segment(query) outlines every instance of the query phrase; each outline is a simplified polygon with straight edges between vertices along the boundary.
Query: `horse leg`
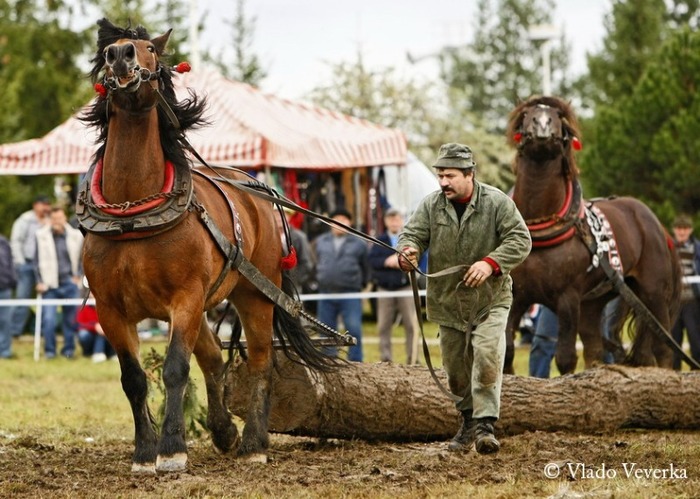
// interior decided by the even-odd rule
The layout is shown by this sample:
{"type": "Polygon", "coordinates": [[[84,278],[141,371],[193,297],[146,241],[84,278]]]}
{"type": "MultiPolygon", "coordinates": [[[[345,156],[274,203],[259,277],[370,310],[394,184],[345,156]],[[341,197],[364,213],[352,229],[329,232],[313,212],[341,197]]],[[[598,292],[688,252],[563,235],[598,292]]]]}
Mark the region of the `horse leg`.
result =
{"type": "Polygon", "coordinates": [[[132,472],[155,474],[156,466],[157,443],[158,439],[155,422],[147,404],[148,388],[146,375],[140,363],[139,344],[138,336],[135,325],[128,325],[124,319],[107,307],[97,305],[100,316],[100,322],[104,329],[108,340],[118,356],[121,369],[121,382],[123,390],[129,401],[132,411],[135,428],[135,448],[132,460],[132,472]]]}
{"type": "Polygon", "coordinates": [[[579,323],[579,332],[583,345],[583,352],[586,369],[602,363],[604,351],[600,323],[601,314],[603,306],[594,301],[593,303],[586,303],[582,305],[579,323]]]}
{"type": "MultiPolygon", "coordinates": [[[[635,366],[657,366],[671,369],[673,365],[673,351],[654,331],[652,326],[638,314],[635,320],[636,330],[630,356],[630,363],[635,366]]],[[[632,290],[666,330],[670,331],[671,326],[668,307],[662,293],[646,293],[638,281],[633,280],[628,283],[632,290]]],[[[644,289],[656,289],[651,286],[644,289]]]]}
{"type": "Polygon", "coordinates": [[[522,317],[529,307],[531,305],[515,299],[514,300],[508,316],[506,328],[506,348],[503,372],[506,374],[515,374],[513,365],[515,353],[514,338],[516,329],[522,317]]]}
{"type": "Polygon", "coordinates": [[[272,362],[273,305],[256,291],[237,293],[235,305],[239,313],[246,335],[248,350],[248,358],[247,365],[251,387],[250,402],[245,422],[241,444],[236,454],[252,462],[267,463],[267,450],[269,446],[268,426],[269,420],[272,362]]]}
{"type": "Polygon", "coordinates": [[[165,409],[165,415],[162,425],[156,462],[156,470],[168,472],[185,470],[187,462],[187,450],[185,438],[185,425],[183,409],[183,399],[190,370],[189,361],[200,330],[203,303],[192,300],[190,295],[181,299],[173,301],[170,325],[170,339],[163,367],[163,380],[166,392],[165,409]]]}
{"type": "Polygon", "coordinates": [[[232,423],[230,415],[224,404],[224,389],[225,367],[222,358],[220,347],[203,314],[198,338],[194,348],[194,354],[198,364],[204,376],[207,393],[208,403],[207,425],[211,433],[213,443],[216,449],[222,452],[227,452],[240,443],[237,427],[232,423]]]}
{"type": "Polygon", "coordinates": [[[558,369],[562,375],[574,372],[577,364],[576,341],[580,312],[579,297],[572,293],[566,293],[561,295],[558,301],[557,315],[559,322],[559,331],[557,347],[555,358],[556,364],[558,369]]]}

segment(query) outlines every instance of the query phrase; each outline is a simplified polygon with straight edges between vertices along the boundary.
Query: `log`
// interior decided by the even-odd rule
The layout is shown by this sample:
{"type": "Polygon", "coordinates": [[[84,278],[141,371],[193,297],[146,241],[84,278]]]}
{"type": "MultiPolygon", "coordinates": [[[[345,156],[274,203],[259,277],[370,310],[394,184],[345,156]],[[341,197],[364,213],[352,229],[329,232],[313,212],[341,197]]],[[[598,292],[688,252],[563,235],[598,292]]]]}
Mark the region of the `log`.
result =
{"type": "MultiPolygon", "coordinates": [[[[321,376],[279,355],[277,368],[273,375],[270,422],[270,432],[312,437],[352,439],[357,438],[372,441],[431,441],[451,438],[462,423],[453,403],[437,388],[426,367],[384,363],[353,363],[337,372],[321,376]]],[[[656,368],[635,368],[619,366],[605,366],[551,379],[542,379],[505,375],[502,392],[501,417],[496,426],[497,435],[512,435],[528,431],[569,431],[579,433],[606,432],[622,428],[697,429],[700,425],[700,372],[679,372],[656,368]]],[[[245,419],[250,391],[246,364],[240,361],[228,371],[226,381],[226,403],[232,413],[245,419]]],[[[438,376],[446,387],[444,370],[437,370],[438,376]]]]}

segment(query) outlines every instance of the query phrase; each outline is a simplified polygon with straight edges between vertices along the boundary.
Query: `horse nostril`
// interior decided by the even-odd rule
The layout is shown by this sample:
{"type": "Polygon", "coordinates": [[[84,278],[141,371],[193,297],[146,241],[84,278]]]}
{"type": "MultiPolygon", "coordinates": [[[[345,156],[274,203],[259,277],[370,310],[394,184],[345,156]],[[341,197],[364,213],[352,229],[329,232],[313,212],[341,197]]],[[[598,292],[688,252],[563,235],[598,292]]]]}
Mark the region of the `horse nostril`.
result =
{"type": "Polygon", "coordinates": [[[127,63],[128,62],[132,62],[135,58],[136,54],[135,51],[135,47],[133,44],[129,43],[125,45],[124,46],[124,57],[127,63]]]}
{"type": "Polygon", "coordinates": [[[105,60],[107,64],[111,66],[115,63],[117,55],[116,54],[116,47],[113,46],[109,46],[105,51],[105,60]]]}

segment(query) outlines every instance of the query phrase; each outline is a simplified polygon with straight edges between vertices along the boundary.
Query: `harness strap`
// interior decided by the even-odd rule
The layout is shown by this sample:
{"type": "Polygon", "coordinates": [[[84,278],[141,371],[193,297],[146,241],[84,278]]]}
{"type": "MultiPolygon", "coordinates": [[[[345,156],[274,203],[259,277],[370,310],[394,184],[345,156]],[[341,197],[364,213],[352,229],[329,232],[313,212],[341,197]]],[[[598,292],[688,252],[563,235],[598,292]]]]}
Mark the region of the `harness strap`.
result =
{"type": "Polygon", "coordinates": [[[302,308],[301,303],[291,298],[250,263],[238,246],[230,242],[209,216],[204,206],[198,203],[192,203],[196,204],[196,208],[203,223],[212,236],[218,247],[227,261],[222,272],[209,294],[211,296],[220,285],[229,268],[235,268],[247,279],[266,295],[270,300],[279,305],[293,317],[298,317],[302,308]]]}

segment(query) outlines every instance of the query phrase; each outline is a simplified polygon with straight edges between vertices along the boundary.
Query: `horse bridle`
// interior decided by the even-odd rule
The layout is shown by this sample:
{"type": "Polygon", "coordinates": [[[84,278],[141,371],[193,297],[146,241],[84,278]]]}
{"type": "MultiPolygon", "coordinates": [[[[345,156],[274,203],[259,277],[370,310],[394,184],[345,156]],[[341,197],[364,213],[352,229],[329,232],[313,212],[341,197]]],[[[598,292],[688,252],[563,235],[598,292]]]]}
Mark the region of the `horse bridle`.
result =
{"type": "MultiPolygon", "coordinates": [[[[160,85],[160,77],[162,65],[159,63],[155,71],[152,71],[147,68],[143,68],[137,65],[133,68],[134,72],[138,73],[139,77],[139,85],[144,82],[158,80],[160,85]]],[[[119,87],[117,83],[117,76],[112,76],[108,77],[105,75],[103,79],[103,84],[107,90],[111,92],[119,90],[119,87]]]]}

